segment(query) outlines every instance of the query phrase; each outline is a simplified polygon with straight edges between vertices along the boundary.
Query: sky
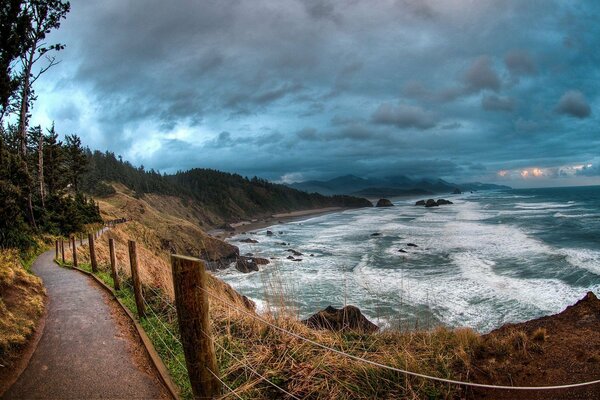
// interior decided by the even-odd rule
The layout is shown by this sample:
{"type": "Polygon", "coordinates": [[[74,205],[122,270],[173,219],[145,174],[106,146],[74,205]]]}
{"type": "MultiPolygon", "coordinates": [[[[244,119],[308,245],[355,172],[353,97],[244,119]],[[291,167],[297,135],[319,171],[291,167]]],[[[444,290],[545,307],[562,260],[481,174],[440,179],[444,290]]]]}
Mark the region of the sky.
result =
{"type": "Polygon", "coordinates": [[[32,123],[48,126],[54,121],[60,134],[78,134],[89,148],[115,152],[135,164],[167,173],[200,166],[285,182],[322,179],[348,174],[366,177],[405,175],[412,177],[439,177],[456,182],[481,181],[524,187],[600,184],[600,1],[512,0],[245,0],[106,0],[93,2],[73,0],[71,13],[48,41],[66,43],[66,49],[57,55],[61,62],[35,83],[38,99],[32,111],[32,123]]]}

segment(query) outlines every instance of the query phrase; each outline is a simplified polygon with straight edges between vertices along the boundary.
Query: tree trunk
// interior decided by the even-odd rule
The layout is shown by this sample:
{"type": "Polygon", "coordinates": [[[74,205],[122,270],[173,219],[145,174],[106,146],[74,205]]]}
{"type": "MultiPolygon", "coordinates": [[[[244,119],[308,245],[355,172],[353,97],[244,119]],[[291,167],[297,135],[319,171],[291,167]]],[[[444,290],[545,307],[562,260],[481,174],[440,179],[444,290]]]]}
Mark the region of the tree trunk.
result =
{"type": "MultiPolygon", "coordinates": [[[[25,66],[23,86],[21,96],[20,114],[19,119],[18,132],[20,143],[20,154],[25,162],[27,173],[27,161],[26,157],[27,153],[27,136],[30,86],[31,72],[37,44],[34,44],[30,50],[25,66]]],[[[32,190],[31,186],[28,190],[28,207],[27,218],[31,226],[35,229],[37,229],[35,218],[33,211],[32,190]]]]}
{"type": "Polygon", "coordinates": [[[41,203],[42,203],[42,208],[45,209],[45,204],[44,173],[43,150],[43,145],[44,135],[40,132],[38,147],[38,174],[41,203]]]}

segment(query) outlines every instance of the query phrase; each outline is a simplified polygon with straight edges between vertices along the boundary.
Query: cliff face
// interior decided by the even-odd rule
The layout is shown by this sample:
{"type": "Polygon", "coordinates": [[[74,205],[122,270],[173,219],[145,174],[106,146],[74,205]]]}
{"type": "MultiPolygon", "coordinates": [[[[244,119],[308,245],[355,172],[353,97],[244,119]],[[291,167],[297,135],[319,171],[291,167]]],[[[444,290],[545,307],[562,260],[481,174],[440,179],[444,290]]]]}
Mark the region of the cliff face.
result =
{"type": "MultiPolygon", "coordinates": [[[[473,361],[474,381],[499,385],[530,386],[544,386],[583,382],[600,379],[600,300],[590,291],[584,298],[560,313],[517,324],[508,324],[482,337],[483,342],[473,361]]],[[[551,391],[529,392],[478,390],[473,398],[508,399],[574,399],[599,399],[600,387],[595,385],[574,389],[551,391]]]]}

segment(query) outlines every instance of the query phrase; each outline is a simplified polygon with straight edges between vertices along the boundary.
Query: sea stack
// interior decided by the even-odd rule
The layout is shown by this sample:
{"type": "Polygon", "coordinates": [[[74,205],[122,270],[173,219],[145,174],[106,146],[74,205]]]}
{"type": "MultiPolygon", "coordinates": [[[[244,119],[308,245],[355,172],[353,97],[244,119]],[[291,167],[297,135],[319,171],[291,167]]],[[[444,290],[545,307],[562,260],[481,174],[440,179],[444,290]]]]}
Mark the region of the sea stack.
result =
{"type": "Polygon", "coordinates": [[[390,200],[389,199],[381,198],[383,199],[379,199],[376,205],[376,207],[392,207],[394,206],[390,200]]]}

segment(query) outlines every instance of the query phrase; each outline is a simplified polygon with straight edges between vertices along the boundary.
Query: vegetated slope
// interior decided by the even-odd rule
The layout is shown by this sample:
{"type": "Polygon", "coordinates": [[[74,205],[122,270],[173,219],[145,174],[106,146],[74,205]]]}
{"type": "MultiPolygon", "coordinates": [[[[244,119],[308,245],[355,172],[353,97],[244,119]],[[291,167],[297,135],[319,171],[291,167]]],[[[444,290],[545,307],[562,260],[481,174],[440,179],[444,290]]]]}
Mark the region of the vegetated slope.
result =
{"type": "Polygon", "coordinates": [[[116,193],[97,199],[101,212],[102,217],[106,220],[125,218],[129,221],[124,227],[130,235],[140,241],[140,244],[165,257],[172,253],[176,253],[197,256],[202,252],[211,259],[226,258],[237,253],[237,248],[225,242],[207,235],[200,226],[203,221],[210,220],[214,217],[207,213],[199,206],[175,196],[152,194],[145,195],[141,198],[122,184],[114,184],[113,189],[116,193]]]}
{"type": "MultiPolygon", "coordinates": [[[[13,363],[21,347],[25,344],[32,333],[38,320],[44,309],[45,290],[40,279],[26,271],[21,264],[18,251],[14,249],[2,249],[0,253],[0,363],[4,370],[10,371],[13,363]]],[[[0,378],[4,372],[0,370],[0,378]]]]}
{"type": "Polygon", "coordinates": [[[170,175],[162,175],[152,170],[146,171],[143,167],[135,168],[129,163],[116,158],[114,153],[88,152],[89,169],[84,180],[84,187],[86,191],[98,197],[115,193],[109,182],[121,183],[132,190],[137,198],[148,194],[173,196],[181,199],[186,207],[193,202],[191,209],[197,210],[190,213],[205,227],[281,212],[335,206],[342,207],[367,207],[372,205],[367,199],[349,196],[325,196],[314,193],[310,194],[282,185],[273,183],[255,177],[250,179],[238,175],[207,169],[194,169],[170,175]]]}
{"type": "MultiPolygon", "coordinates": [[[[483,336],[482,345],[473,358],[473,378],[481,382],[499,385],[530,386],[558,385],[600,380],[600,300],[590,291],[584,298],[560,313],[517,324],[508,324],[483,336]]],[[[600,399],[600,384],[562,390],[530,392],[478,390],[474,391],[474,398],[497,399],[600,399]]]]}

